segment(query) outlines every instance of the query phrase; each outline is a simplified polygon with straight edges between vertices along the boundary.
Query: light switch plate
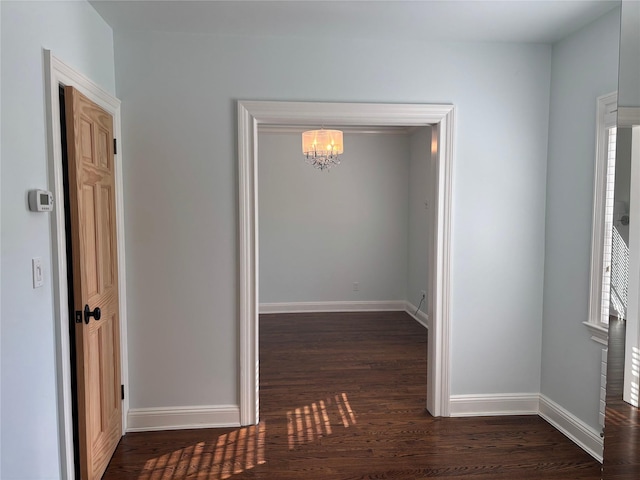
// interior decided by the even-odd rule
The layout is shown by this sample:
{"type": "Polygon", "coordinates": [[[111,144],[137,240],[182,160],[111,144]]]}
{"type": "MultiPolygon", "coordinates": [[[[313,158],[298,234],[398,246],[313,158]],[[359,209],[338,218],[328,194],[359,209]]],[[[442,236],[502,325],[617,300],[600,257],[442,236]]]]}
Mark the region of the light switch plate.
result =
{"type": "Polygon", "coordinates": [[[33,289],[41,287],[44,285],[44,279],[42,263],[42,259],[40,257],[36,257],[32,259],[32,267],[33,285],[33,289]]]}

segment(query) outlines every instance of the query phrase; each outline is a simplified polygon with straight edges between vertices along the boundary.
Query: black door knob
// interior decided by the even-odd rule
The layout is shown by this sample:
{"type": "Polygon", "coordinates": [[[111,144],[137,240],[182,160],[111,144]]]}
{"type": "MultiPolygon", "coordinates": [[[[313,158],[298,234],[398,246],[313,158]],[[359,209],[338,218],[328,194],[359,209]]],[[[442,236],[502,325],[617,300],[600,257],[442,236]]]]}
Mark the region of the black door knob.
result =
{"type": "Polygon", "coordinates": [[[89,308],[88,304],[86,304],[84,308],[84,320],[86,324],[88,324],[90,320],[91,316],[95,318],[95,320],[100,320],[101,316],[101,311],[99,307],[96,307],[92,312],[89,308]]]}

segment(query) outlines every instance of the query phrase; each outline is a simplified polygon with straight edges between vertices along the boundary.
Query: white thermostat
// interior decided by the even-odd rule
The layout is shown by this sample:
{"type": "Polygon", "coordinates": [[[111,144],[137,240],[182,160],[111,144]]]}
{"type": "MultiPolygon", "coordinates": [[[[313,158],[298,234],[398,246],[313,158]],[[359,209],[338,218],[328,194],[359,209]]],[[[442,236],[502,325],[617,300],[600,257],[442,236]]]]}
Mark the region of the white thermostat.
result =
{"type": "Polygon", "coordinates": [[[36,212],[51,212],[53,209],[53,196],[51,192],[42,190],[31,190],[28,194],[28,202],[30,210],[36,212]]]}

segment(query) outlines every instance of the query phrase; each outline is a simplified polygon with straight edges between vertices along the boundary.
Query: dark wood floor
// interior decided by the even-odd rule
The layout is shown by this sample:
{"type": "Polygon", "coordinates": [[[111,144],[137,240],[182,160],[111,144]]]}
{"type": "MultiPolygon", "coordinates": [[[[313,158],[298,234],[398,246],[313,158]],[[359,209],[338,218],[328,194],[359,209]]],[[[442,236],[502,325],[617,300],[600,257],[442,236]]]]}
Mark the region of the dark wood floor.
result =
{"type": "Polygon", "coordinates": [[[607,389],[605,427],[605,441],[603,475],[604,480],[640,479],[640,410],[628,404],[622,400],[623,392],[625,344],[625,322],[614,318],[610,319],[609,332],[609,343],[607,363],[607,389]]]}
{"type": "Polygon", "coordinates": [[[258,427],[139,433],[130,433],[123,438],[104,477],[110,479],[164,480],[193,478],[218,480],[231,479],[313,480],[370,479],[414,479],[435,477],[482,480],[533,479],[600,480],[600,465],[538,416],[469,418],[433,418],[426,411],[426,331],[405,313],[354,313],[350,314],[311,314],[265,315],[260,318],[260,374],[261,422],[258,427]]]}

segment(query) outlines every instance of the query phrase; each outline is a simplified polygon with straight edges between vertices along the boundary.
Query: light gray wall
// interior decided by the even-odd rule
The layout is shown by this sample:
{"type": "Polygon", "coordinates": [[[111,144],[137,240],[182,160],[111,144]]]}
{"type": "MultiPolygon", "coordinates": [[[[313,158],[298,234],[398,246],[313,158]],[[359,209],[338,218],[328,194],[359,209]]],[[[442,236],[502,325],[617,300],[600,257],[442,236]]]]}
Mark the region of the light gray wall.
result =
{"type": "Polygon", "coordinates": [[[51,49],[59,58],[83,73],[108,91],[115,92],[112,31],[87,2],[17,2],[1,1],[1,17],[2,120],[1,209],[1,289],[2,293],[1,318],[1,395],[2,479],[50,479],[60,477],[57,411],[54,322],[51,277],[51,241],[50,215],[28,212],[26,197],[28,190],[34,188],[51,188],[48,182],[47,121],[45,117],[45,87],[43,47],[51,49]],[[40,289],[32,289],[31,272],[31,257],[43,257],[46,284],[40,289]]]}
{"type": "MultiPolygon", "coordinates": [[[[2,384],[1,380],[2,364],[2,324],[1,320],[2,316],[2,292],[0,287],[0,432],[2,431],[2,384]]],[[[0,74],[0,200],[2,197],[2,183],[1,179],[2,167],[2,118],[1,108],[2,102],[2,77],[0,74]]],[[[0,4],[0,73],[2,69],[1,67],[2,37],[1,31],[2,29],[2,7],[0,4]]],[[[2,471],[2,435],[0,434],[0,475],[2,471]]],[[[0,259],[0,285],[1,287],[2,269],[2,262],[0,259]]],[[[2,219],[2,210],[0,207],[0,231],[1,233],[2,219]]],[[[0,252],[2,252],[2,237],[0,233],[0,252]]]]}
{"type": "Polygon", "coordinates": [[[617,86],[619,25],[620,10],[616,9],[587,27],[554,45],[552,58],[551,101],[547,184],[545,270],[541,392],[595,429],[599,429],[598,419],[599,405],[601,346],[593,341],[582,322],[588,320],[590,257],[590,245],[592,222],[593,180],[595,156],[596,97],[615,91],[617,86]]]}
{"type": "Polygon", "coordinates": [[[115,34],[117,92],[123,103],[123,145],[126,150],[125,191],[131,407],[234,404],[238,402],[238,295],[236,105],[237,99],[330,101],[455,103],[457,109],[453,224],[452,393],[538,392],[542,301],[545,184],[551,48],[546,45],[383,42],[329,38],[263,38],[135,32],[115,34]],[[317,58],[332,58],[331,74],[311,75],[307,63],[308,52],[314,50],[317,58]]]}
{"type": "Polygon", "coordinates": [[[259,138],[259,211],[260,303],[287,302],[358,301],[404,300],[406,295],[407,266],[409,151],[406,135],[344,133],[345,150],[341,164],[326,172],[322,172],[305,163],[301,150],[301,133],[260,133],[259,138]],[[359,282],[359,291],[353,291],[353,282],[359,282]]]}
{"type": "Polygon", "coordinates": [[[636,0],[623,0],[622,4],[620,48],[619,81],[619,93],[618,102],[619,106],[632,107],[640,107],[640,3],[636,0]]]}
{"type": "MultiPolygon", "coordinates": [[[[417,307],[420,303],[422,291],[428,292],[428,279],[429,237],[431,233],[429,229],[429,211],[425,205],[432,202],[430,186],[432,182],[431,167],[431,127],[425,127],[417,130],[410,136],[409,189],[408,281],[407,292],[407,300],[417,307]]],[[[429,312],[426,297],[419,309],[424,312],[429,312]]],[[[434,205],[430,205],[432,211],[434,205]]]]}

